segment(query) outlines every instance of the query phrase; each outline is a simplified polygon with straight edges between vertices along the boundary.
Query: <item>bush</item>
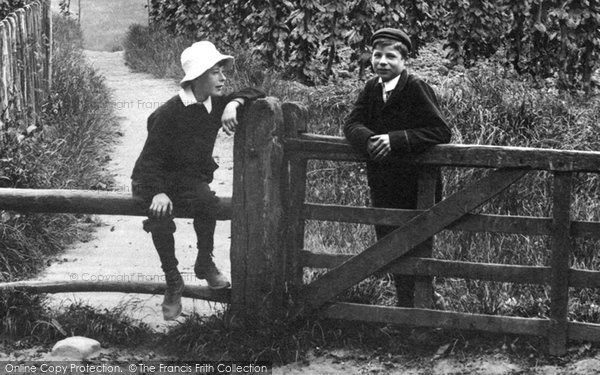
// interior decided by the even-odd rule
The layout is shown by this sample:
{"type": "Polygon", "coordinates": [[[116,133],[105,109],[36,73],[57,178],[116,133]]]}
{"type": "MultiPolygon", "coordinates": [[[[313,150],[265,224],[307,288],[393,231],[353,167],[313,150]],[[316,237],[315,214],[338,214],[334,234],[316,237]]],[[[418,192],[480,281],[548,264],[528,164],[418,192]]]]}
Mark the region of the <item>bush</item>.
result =
{"type": "Polygon", "coordinates": [[[385,0],[342,2],[311,0],[299,2],[267,2],[263,0],[242,1],[236,0],[227,2],[212,0],[199,3],[195,1],[155,0],[151,2],[151,17],[154,23],[162,25],[175,35],[190,35],[195,38],[215,40],[219,46],[228,49],[244,49],[252,53],[252,57],[278,70],[288,78],[292,77],[303,83],[312,85],[326,82],[331,78],[337,76],[338,64],[345,46],[350,45],[356,52],[355,57],[361,55],[368,47],[373,31],[381,27],[402,23],[413,37],[416,51],[422,43],[440,35],[444,27],[440,27],[442,7],[438,3],[417,4],[413,1],[395,1],[385,0]]]}
{"type": "Polygon", "coordinates": [[[23,7],[27,3],[29,3],[29,1],[21,0],[0,0],[0,20],[4,19],[7,15],[16,10],[23,7]]]}
{"type": "Polygon", "coordinates": [[[128,31],[124,43],[125,62],[133,71],[150,73],[157,77],[162,78],[166,77],[171,78],[183,77],[183,72],[179,60],[182,51],[192,43],[192,39],[182,36],[174,37],[161,28],[152,26],[151,27],[135,24],[130,26],[128,31]]]}

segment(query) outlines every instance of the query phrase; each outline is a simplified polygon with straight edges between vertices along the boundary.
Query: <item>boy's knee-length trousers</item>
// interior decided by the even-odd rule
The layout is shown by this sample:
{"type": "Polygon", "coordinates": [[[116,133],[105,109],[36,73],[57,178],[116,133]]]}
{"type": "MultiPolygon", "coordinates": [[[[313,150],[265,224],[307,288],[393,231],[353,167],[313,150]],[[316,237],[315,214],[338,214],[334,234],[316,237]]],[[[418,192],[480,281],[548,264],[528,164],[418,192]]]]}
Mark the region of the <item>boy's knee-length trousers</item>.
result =
{"type": "MultiPolygon", "coordinates": [[[[154,245],[159,255],[162,269],[166,272],[177,267],[178,261],[175,255],[174,234],[177,228],[173,219],[182,209],[193,212],[193,225],[197,238],[198,251],[206,252],[212,254],[214,243],[214,235],[216,224],[216,220],[212,214],[216,211],[219,199],[211,189],[208,182],[197,182],[182,184],[173,183],[166,193],[173,204],[173,215],[160,218],[150,216],[143,222],[143,229],[147,232],[151,233],[154,245]]],[[[142,198],[149,208],[155,194],[141,184],[135,181],[131,184],[133,196],[142,198]]]]}

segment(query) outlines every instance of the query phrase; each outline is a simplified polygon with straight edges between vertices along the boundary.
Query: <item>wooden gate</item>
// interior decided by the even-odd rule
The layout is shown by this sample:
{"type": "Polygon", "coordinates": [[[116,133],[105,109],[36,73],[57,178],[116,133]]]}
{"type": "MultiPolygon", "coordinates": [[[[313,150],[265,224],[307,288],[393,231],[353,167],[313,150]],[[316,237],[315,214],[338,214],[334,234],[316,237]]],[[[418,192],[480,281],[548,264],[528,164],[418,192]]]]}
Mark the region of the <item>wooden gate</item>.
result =
{"type": "Polygon", "coordinates": [[[579,236],[600,237],[600,222],[571,221],[570,212],[573,174],[577,172],[600,172],[600,153],[593,152],[469,145],[440,145],[406,163],[416,163],[424,167],[419,183],[418,210],[405,210],[314,204],[305,203],[306,168],[307,160],[365,161],[343,138],[304,134],[306,126],[303,122],[302,109],[297,106],[288,122],[288,136],[284,142],[289,172],[288,230],[289,234],[286,250],[288,255],[288,282],[296,286],[298,297],[297,311],[302,312],[319,309],[325,317],[376,322],[543,336],[548,338],[550,354],[565,355],[567,339],[600,341],[600,325],[572,322],[567,320],[569,287],[600,287],[600,272],[569,268],[572,238],[579,236]],[[499,316],[432,310],[431,276],[451,277],[505,282],[549,285],[551,290],[550,315],[548,319],[499,316]],[[423,248],[425,241],[443,230],[453,230],[551,236],[551,254],[550,267],[475,263],[430,259],[431,249],[423,248]],[[303,249],[304,220],[325,220],[380,225],[397,225],[398,229],[355,256],[319,254],[303,249]],[[552,217],[528,217],[472,214],[473,210],[498,194],[530,171],[550,170],[553,184],[552,217]],[[415,291],[415,309],[334,302],[335,297],[373,274],[382,271],[419,276],[415,291]],[[436,170],[439,166],[489,168],[486,176],[435,204],[434,199],[436,170]],[[301,278],[303,267],[330,268],[328,272],[307,285],[302,285],[301,278]]]}

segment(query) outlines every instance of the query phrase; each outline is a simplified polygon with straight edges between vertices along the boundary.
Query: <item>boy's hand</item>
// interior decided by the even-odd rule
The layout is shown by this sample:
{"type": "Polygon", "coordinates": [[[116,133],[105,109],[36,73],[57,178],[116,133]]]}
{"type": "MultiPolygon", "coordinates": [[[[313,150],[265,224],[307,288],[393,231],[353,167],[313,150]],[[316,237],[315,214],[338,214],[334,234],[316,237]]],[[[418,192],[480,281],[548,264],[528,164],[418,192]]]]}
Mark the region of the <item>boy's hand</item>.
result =
{"type": "Polygon", "coordinates": [[[380,161],[385,159],[391,152],[391,146],[390,139],[388,134],[381,134],[379,135],[375,135],[370,138],[367,146],[367,150],[371,158],[376,161],[380,161]]]}
{"type": "Polygon", "coordinates": [[[161,218],[164,216],[171,216],[173,207],[173,205],[169,197],[164,193],[159,193],[153,197],[151,205],[149,209],[150,215],[157,218],[161,218]]]}
{"type": "Polygon", "coordinates": [[[231,135],[235,132],[235,128],[238,124],[237,117],[237,109],[241,104],[238,99],[229,102],[225,108],[221,119],[222,125],[224,131],[227,135],[231,135]]]}

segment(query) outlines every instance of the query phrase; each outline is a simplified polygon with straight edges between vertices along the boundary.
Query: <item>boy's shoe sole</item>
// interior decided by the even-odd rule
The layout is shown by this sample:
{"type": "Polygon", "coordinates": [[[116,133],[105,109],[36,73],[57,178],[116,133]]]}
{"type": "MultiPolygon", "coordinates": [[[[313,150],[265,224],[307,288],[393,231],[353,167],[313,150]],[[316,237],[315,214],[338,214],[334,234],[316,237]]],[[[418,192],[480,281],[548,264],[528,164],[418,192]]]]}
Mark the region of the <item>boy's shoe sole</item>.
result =
{"type": "Polygon", "coordinates": [[[231,286],[231,283],[228,281],[220,285],[214,285],[208,284],[209,289],[216,290],[218,290],[228,288],[231,286]]]}
{"type": "Polygon", "coordinates": [[[232,285],[225,277],[222,273],[215,269],[216,271],[208,274],[200,273],[196,273],[196,278],[202,280],[206,280],[208,285],[209,289],[216,290],[228,288],[232,285]]]}

